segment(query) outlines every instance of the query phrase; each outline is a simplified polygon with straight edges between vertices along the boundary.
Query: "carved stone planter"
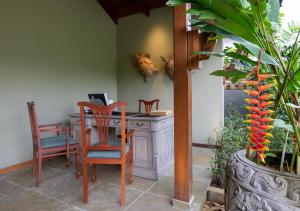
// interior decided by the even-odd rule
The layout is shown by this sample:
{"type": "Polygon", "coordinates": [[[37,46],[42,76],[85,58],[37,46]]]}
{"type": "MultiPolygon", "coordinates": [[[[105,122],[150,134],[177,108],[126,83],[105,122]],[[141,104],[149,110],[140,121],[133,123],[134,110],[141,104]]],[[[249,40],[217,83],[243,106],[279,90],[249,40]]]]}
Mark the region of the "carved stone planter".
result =
{"type": "Polygon", "coordinates": [[[235,153],[229,160],[227,164],[226,175],[225,202],[226,210],[233,211],[241,210],[246,211],[300,211],[300,176],[294,175],[287,173],[281,172],[258,165],[245,157],[245,150],[242,150],[235,153]]]}

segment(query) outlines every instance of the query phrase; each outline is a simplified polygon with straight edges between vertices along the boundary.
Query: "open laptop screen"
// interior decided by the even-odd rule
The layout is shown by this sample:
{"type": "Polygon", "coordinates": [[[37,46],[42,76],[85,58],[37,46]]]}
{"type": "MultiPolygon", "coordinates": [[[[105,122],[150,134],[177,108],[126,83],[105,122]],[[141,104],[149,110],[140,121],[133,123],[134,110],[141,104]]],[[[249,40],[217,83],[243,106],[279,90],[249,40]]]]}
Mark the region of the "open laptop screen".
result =
{"type": "Polygon", "coordinates": [[[104,106],[108,105],[108,100],[107,95],[106,93],[102,93],[100,94],[88,94],[89,100],[90,102],[100,105],[106,105],[104,106]]]}

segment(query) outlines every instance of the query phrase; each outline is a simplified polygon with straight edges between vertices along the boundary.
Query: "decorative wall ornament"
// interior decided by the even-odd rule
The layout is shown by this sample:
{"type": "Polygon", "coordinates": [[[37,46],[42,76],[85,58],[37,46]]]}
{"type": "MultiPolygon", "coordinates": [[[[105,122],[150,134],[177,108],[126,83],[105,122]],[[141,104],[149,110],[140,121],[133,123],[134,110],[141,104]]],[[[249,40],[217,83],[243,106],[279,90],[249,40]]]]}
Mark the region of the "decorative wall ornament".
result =
{"type": "Polygon", "coordinates": [[[228,161],[226,171],[225,204],[226,210],[233,211],[239,210],[248,211],[260,210],[261,211],[300,211],[300,176],[294,175],[288,173],[282,172],[261,166],[249,160],[245,156],[246,152],[243,150],[235,153],[228,161]]]}
{"type": "Polygon", "coordinates": [[[167,74],[172,81],[174,78],[174,58],[172,57],[168,57],[168,58],[161,56],[161,58],[164,63],[163,70],[166,71],[167,74]]]}
{"type": "MultiPolygon", "coordinates": [[[[216,39],[210,39],[214,37],[217,35],[213,32],[204,32],[200,33],[200,38],[199,36],[200,42],[200,50],[204,52],[212,52],[216,44],[216,39]]],[[[203,55],[203,54],[199,56],[199,60],[201,61],[210,59],[209,58],[209,55],[203,55]]]]}
{"type": "Polygon", "coordinates": [[[139,71],[144,77],[144,81],[147,83],[150,77],[154,74],[159,72],[159,71],[155,66],[153,62],[149,53],[142,52],[135,55],[136,65],[139,71]]]}

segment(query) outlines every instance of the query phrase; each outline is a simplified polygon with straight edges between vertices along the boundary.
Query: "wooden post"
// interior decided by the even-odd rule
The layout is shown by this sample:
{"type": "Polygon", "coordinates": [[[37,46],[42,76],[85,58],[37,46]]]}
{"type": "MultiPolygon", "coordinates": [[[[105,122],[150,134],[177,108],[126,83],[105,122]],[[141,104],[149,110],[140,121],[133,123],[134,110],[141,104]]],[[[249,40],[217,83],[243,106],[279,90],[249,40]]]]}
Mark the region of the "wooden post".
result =
{"type": "Polygon", "coordinates": [[[192,92],[191,75],[187,73],[188,71],[188,41],[186,13],[186,5],[174,7],[174,19],[173,17],[174,25],[174,64],[175,68],[174,79],[174,154],[175,165],[174,169],[175,189],[175,195],[173,201],[173,206],[190,205],[193,200],[192,189],[192,92]]]}

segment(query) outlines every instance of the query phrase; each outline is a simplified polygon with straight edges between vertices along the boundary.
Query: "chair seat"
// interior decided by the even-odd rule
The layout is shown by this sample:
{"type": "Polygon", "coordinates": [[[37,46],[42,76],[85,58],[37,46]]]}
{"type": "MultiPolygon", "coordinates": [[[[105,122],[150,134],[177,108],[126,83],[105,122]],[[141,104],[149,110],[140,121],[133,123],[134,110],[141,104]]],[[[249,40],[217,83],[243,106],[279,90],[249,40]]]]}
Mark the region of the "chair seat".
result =
{"type": "MultiPolygon", "coordinates": [[[[65,146],[66,144],[66,135],[62,135],[60,136],[55,136],[43,138],[42,137],[41,142],[42,148],[49,148],[54,147],[65,146]]],[[[69,137],[69,144],[75,144],[76,142],[74,138],[73,137],[69,137]]]]}
{"type": "MultiPolygon", "coordinates": [[[[100,150],[94,151],[92,150],[87,153],[87,158],[99,158],[116,159],[121,158],[121,151],[119,150],[100,150]]],[[[121,146],[121,140],[115,139],[114,139],[110,137],[109,140],[109,145],[112,146],[121,146]]],[[[130,144],[128,143],[126,143],[126,149],[125,147],[126,153],[126,154],[128,153],[130,148],[130,144]]],[[[94,146],[99,145],[97,142],[94,146]]]]}

